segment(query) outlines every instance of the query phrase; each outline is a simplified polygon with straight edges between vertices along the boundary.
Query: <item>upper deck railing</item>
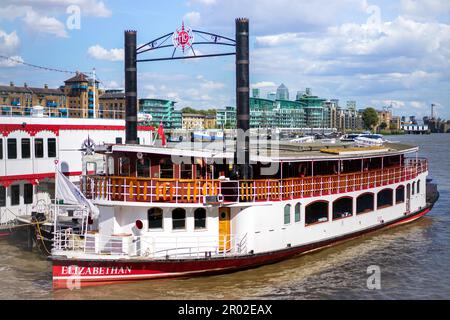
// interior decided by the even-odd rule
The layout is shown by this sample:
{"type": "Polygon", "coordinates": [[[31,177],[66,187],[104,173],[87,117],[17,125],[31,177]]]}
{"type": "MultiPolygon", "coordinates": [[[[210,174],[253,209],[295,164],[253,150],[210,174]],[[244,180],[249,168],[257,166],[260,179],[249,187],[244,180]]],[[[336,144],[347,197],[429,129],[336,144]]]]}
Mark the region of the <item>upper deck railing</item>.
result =
{"type": "Polygon", "coordinates": [[[211,180],[156,179],[128,177],[104,176],[87,176],[82,179],[82,190],[87,197],[94,200],[153,203],[196,203],[201,204],[205,202],[205,196],[215,195],[223,199],[223,202],[253,202],[276,201],[322,196],[370,189],[394,184],[415,179],[419,174],[428,171],[428,162],[424,159],[406,159],[403,166],[353,173],[309,177],[278,179],[243,180],[239,181],[211,180]]]}

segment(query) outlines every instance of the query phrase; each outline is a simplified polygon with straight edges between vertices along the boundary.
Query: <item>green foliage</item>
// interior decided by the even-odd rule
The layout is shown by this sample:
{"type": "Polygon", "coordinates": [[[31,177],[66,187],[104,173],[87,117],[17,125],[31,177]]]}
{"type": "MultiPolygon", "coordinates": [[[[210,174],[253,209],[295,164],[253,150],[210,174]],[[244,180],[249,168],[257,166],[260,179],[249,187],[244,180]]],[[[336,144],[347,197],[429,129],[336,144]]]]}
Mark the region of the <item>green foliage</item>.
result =
{"type": "Polygon", "coordinates": [[[381,130],[384,130],[389,126],[385,123],[387,122],[382,122],[379,127],[381,130]]]}
{"type": "Polygon", "coordinates": [[[372,130],[374,126],[378,123],[378,115],[375,109],[370,107],[365,109],[362,115],[363,122],[366,129],[372,130]]]}
{"type": "Polygon", "coordinates": [[[194,109],[190,107],[186,107],[180,110],[182,111],[180,112],[184,113],[199,114],[207,116],[207,115],[211,115],[215,116],[216,114],[216,109],[200,110],[194,109]]]}

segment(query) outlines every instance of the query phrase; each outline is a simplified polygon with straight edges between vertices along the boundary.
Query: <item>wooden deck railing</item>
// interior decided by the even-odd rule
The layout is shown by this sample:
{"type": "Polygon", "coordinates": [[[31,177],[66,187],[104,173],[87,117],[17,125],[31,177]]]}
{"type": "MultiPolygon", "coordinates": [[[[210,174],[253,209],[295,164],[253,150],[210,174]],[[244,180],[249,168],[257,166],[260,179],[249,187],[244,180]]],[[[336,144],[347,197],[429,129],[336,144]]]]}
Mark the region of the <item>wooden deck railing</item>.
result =
{"type": "Polygon", "coordinates": [[[386,186],[414,179],[420,174],[428,170],[427,159],[407,159],[404,166],[356,173],[298,178],[230,181],[216,180],[188,180],[152,179],[129,177],[101,176],[87,176],[83,178],[82,190],[88,198],[96,200],[155,203],[167,202],[172,203],[204,203],[204,196],[216,195],[222,195],[224,202],[245,202],[276,201],[338,194],[369,189],[377,187],[386,186]]]}

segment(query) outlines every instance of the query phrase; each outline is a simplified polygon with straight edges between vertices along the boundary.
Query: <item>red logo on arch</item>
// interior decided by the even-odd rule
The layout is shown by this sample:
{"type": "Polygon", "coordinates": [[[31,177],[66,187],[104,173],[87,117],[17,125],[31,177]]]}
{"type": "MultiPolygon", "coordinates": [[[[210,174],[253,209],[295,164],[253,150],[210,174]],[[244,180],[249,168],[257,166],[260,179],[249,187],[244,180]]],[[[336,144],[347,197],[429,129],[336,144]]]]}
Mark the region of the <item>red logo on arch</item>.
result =
{"type": "Polygon", "coordinates": [[[184,23],[183,21],[181,29],[177,29],[174,33],[172,38],[174,47],[177,48],[181,48],[183,52],[184,53],[186,49],[190,48],[192,45],[194,41],[194,36],[192,31],[189,27],[185,27],[184,23]]]}

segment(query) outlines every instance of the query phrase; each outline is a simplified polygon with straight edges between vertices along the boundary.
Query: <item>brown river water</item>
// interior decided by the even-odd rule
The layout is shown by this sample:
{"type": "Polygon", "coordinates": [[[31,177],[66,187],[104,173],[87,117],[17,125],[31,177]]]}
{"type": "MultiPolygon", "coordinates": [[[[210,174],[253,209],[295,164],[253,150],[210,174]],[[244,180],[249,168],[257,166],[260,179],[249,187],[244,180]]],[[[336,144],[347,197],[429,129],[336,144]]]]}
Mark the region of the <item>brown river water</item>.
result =
{"type": "Polygon", "coordinates": [[[393,141],[402,141],[418,144],[421,148],[420,156],[427,157],[430,161],[430,176],[438,184],[441,197],[432,212],[422,219],[411,224],[383,231],[314,253],[255,269],[224,275],[172,280],[154,280],[72,290],[52,290],[51,281],[51,264],[36,250],[30,252],[22,250],[10,241],[0,240],[0,299],[203,299],[417,299],[450,299],[450,275],[448,271],[450,264],[450,134],[434,134],[423,136],[393,136],[387,138],[393,141]],[[368,290],[367,285],[368,274],[367,268],[374,265],[380,267],[381,288],[377,290],[368,290]]]}

